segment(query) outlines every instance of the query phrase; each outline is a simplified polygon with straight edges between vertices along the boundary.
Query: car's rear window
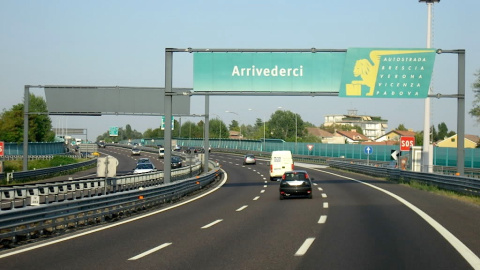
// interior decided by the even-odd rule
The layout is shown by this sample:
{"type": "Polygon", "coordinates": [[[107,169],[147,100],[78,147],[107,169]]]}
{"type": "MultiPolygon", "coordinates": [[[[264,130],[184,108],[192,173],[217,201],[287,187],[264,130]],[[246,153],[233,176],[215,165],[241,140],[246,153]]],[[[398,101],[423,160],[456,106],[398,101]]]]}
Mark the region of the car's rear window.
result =
{"type": "Polygon", "coordinates": [[[307,178],[307,174],[303,172],[298,172],[294,173],[285,173],[285,177],[284,180],[289,181],[302,180],[306,180],[307,178]]]}
{"type": "Polygon", "coordinates": [[[146,163],[142,163],[137,165],[137,169],[153,169],[153,165],[151,164],[146,163]]]}

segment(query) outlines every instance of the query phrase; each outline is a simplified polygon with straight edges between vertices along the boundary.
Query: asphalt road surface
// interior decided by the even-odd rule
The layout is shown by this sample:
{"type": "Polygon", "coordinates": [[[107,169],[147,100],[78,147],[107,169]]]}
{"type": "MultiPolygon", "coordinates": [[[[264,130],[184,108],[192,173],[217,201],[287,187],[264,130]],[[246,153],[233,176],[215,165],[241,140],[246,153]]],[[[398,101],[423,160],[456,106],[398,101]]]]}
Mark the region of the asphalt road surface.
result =
{"type": "MultiPolygon", "coordinates": [[[[241,157],[224,154],[211,153],[211,158],[219,161],[227,176],[224,184],[202,197],[140,216],[6,251],[0,253],[0,264],[2,269],[243,269],[480,269],[480,207],[379,179],[337,171],[317,166],[297,164],[297,168],[306,169],[315,180],[313,199],[297,199],[279,200],[278,183],[269,181],[268,167],[265,161],[258,161],[256,165],[242,165],[241,157]]],[[[128,161],[129,157],[125,154],[120,163],[128,161]]]]}

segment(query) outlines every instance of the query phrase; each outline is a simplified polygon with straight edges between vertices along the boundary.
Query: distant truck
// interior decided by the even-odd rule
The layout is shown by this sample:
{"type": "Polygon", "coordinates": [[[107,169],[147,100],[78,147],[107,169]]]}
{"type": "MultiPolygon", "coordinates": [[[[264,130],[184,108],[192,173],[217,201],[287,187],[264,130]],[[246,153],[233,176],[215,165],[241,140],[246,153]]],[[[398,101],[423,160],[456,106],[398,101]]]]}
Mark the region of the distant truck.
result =
{"type": "Polygon", "coordinates": [[[285,172],[294,170],[294,165],[293,158],[291,152],[292,151],[285,150],[283,151],[272,151],[270,163],[269,162],[270,168],[270,180],[273,181],[281,178],[285,172]]]}
{"type": "Polygon", "coordinates": [[[164,158],[165,151],[163,146],[159,148],[159,158],[162,159],[164,158]]]}

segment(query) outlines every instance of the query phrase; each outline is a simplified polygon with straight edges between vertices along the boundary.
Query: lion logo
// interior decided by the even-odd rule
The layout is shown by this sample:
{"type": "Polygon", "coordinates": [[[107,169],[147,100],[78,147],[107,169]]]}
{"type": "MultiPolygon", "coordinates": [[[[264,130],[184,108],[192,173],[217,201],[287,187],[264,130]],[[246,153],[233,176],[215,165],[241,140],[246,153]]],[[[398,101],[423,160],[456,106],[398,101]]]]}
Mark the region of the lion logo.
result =
{"type": "Polygon", "coordinates": [[[364,96],[373,96],[375,88],[378,72],[380,65],[380,60],[382,56],[387,55],[415,53],[423,53],[427,51],[421,50],[407,50],[403,51],[393,50],[372,50],[369,55],[370,59],[360,59],[355,62],[355,65],[353,70],[353,74],[356,78],[360,77],[361,80],[353,80],[350,84],[346,84],[346,96],[362,96],[362,86],[368,87],[368,91],[364,96]]]}

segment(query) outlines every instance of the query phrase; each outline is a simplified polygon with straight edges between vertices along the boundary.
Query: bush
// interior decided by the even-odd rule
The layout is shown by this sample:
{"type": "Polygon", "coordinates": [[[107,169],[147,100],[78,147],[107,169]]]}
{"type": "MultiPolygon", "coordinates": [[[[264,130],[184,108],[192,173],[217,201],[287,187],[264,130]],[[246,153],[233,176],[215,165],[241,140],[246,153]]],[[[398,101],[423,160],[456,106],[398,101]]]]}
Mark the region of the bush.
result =
{"type": "MultiPolygon", "coordinates": [[[[61,166],[71,164],[78,163],[84,160],[76,159],[71,157],[61,156],[54,156],[54,158],[50,160],[30,160],[28,163],[28,170],[40,169],[45,168],[61,166]]],[[[23,170],[23,160],[13,160],[11,161],[4,161],[4,172],[11,172],[13,171],[18,172],[23,170]]]]}

